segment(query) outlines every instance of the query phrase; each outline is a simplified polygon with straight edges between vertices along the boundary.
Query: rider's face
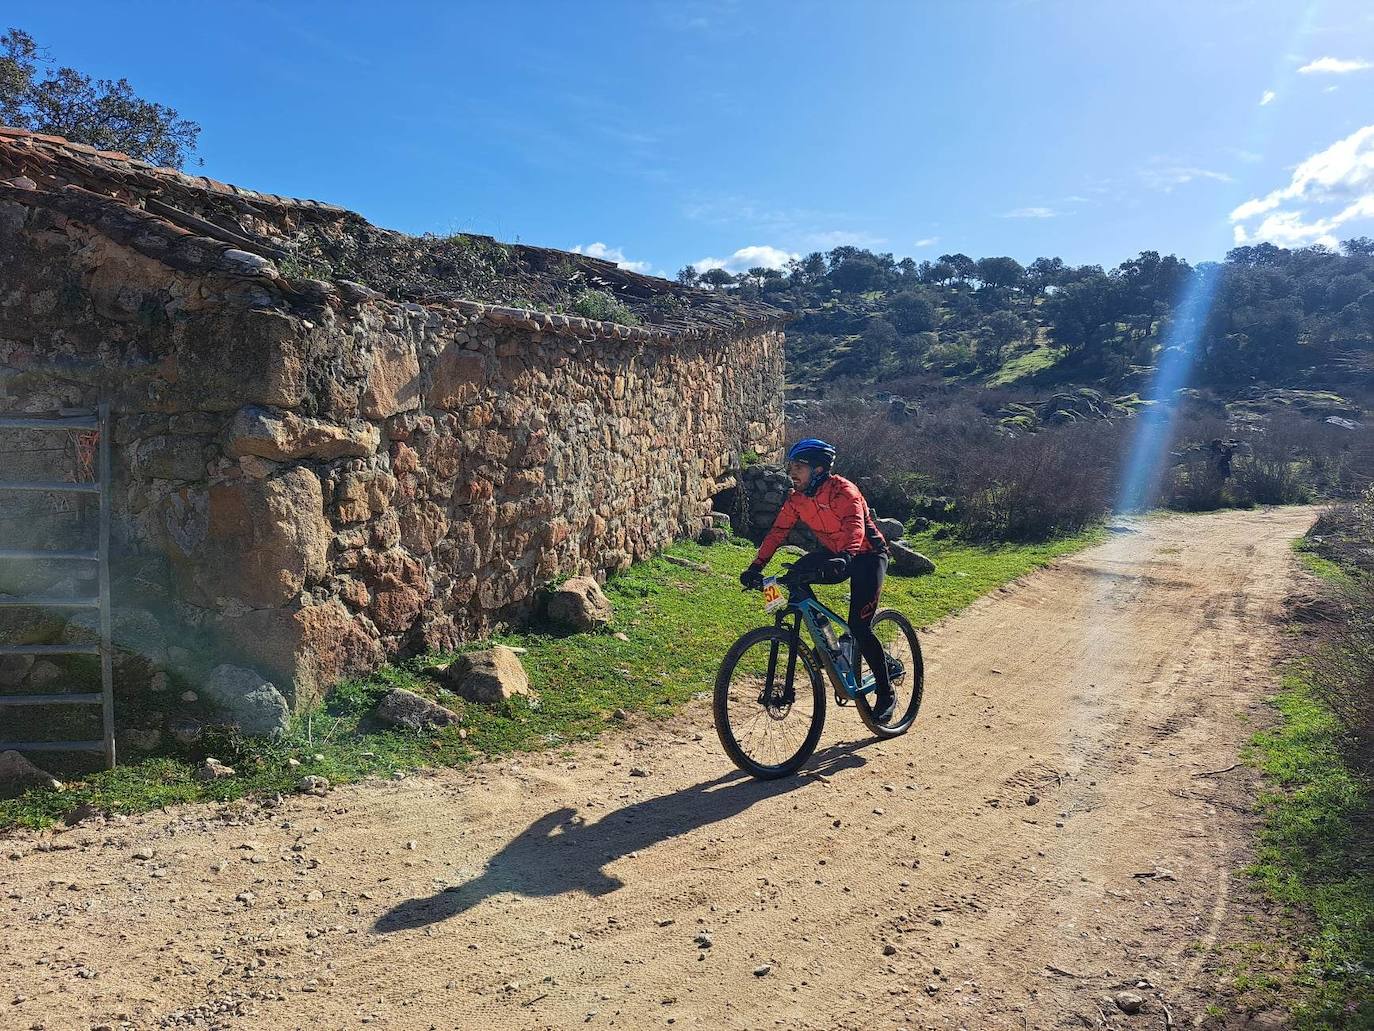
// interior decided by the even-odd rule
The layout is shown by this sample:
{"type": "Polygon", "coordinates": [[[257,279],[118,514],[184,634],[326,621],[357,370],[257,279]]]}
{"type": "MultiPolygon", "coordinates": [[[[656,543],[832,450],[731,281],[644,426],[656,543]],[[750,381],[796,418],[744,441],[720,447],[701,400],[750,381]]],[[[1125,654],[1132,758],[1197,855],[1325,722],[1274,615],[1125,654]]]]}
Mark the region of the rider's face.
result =
{"type": "Polygon", "coordinates": [[[788,464],[788,472],[794,488],[798,491],[804,491],[809,484],[813,471],[813,467],[807,463],[800,461],[793,461],[788,464]]]}

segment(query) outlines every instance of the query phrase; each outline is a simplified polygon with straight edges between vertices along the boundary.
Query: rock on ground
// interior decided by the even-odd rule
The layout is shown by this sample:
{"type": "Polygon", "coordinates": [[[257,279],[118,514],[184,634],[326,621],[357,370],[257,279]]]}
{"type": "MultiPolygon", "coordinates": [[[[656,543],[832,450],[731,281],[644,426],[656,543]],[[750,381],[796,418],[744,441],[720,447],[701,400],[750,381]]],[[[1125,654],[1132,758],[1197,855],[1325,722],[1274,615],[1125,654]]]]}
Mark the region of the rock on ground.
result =
{"type": "Polygon", "coordinates": [[[905,542],[900,540],[890,542],[891,562],[892,571],[900,575],[915,576],[933,573],[937,567],[930,559],[918,552],[905,542]]]}
{"type": "Polygon", "coordinates": [[[214,669],[202,685],[202,693],[247,735],[267,735],[286,729],[290,710],[284,698],[274,685],[252,670],[226,664],[222,664],[214,669]]]}
{"type": "Polygon", "coordinates": [[[459,715],[451,710],[408,690],[397,688],[391,691],[380,700],[375,711],[376,718],[386,723],[416,731],[428,728],[454,725],[460,721],[459,715]]]}
{"type": "Polygon", "coordinates": [[[900,520],[893,518],[876,519],[877,525],[884,538],[890,542],[900,540],[905,534],[905,526],[900,520]]]}
{"type": "Polygon", "coordinates": [[[15,791],[35,787],[44,787],[59,791],[63,785],[49,774],[34,764],[18,751],[11,750],[0,753],[0,791],[10,790],[15,791]]]}
{"type": "Polygon", "coordinates": [[[497,645],[490,649],[466,653],[455,659],[443,673],[449,688],[468,701],[491,704],[507,700],[518,695],[527,697],[531,694],[527,676],[516,653],[508,647],[497,645]]]}
{"type": "Polygon", "coordinates": [[[592,577],[573,577],[560,586],[550,597],[547,608],[548,616],[553,621],[579,631],[586,632],[607,625],[613,617],[613,609],[598,583],[592,577]]]}
{"type": "Polygon", "coordinates": [[[696,538],[696,542],[701,545],[707,546],[728,540],[728,532],[713,525],[703,527],[696,538]]]}
{"type": "Polygon", "coordinates": [[[236,771],[231,767],[212,757],[207,757],[194,773],[199,780],[210,781],[234,777],[236,771]]]}

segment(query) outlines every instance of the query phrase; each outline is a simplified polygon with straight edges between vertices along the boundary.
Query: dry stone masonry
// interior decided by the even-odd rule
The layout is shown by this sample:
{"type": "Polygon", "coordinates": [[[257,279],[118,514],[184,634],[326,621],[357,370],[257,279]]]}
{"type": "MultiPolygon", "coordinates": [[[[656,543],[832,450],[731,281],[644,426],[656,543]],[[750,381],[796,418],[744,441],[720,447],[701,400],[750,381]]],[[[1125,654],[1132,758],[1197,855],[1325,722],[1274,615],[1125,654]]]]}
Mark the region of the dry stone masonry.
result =
{"type": "MultiPolygon", "coordinates": [[[[308,230],[316,239],[393,238],[342,209],[247,191],[41,136],[0,129],[0,411],[52,413],[109,399],[114,411],[116,644],[127,650],[124,679],[164,676],[162,697],[182,690],[260,730],[314,699],[341,677],[370,670],[390,654],[451,647],[528,613],[542,586],[568,574],[600,578],[710,524],[711,503],[745,453],[776,454],[782,446],[783,335],[781,313],[640,276],[584,256],[512,247],[528,281],[557,274],[617,297],[633,326],[413,288],[406,296],[384,295],[343,276],[327,281],[292,274],[291,241],[308,230]]],[[[5,539],[32,546],[68,545],[84,514],[41,496],[0,508],[5,539]]],[[[0,568],[0,592],[84,593],[69,568],[0,568]]],[[[0,626],[0,638],[38,642],[91,631],[46,614],[27,614],[0,626]]],[[[20,433],[0,440],[5,479],[54,476],[20,433]]],[[[5,666],[5,682],[32,674],[5,666]]],[[[177,737],[196,732],[178,716],[177,737]]]]}

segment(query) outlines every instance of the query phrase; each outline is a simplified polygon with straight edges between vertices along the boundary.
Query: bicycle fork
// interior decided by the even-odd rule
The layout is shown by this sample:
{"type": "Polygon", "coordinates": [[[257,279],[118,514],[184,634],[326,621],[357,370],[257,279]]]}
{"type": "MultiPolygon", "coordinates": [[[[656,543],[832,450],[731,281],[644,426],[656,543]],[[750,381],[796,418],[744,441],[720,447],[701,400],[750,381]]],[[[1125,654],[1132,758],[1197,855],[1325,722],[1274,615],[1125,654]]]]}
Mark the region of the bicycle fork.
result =
{"type": "MultiPolygon", "coordinates": [[[[792,704],[795,699],[795,672],[800,640],[799,632],[800,614],[798,614],[796,623],[791,630],[791,646],[788,650],[785,678],[781,690],[777,683],[778,649],[781,642],[776,637],[771,641],[765,683],[758,702],[765,707],[779,707],[792,704]]],[[[776,623],[781,627],[784,616],[780,614],[776,623]]]]}

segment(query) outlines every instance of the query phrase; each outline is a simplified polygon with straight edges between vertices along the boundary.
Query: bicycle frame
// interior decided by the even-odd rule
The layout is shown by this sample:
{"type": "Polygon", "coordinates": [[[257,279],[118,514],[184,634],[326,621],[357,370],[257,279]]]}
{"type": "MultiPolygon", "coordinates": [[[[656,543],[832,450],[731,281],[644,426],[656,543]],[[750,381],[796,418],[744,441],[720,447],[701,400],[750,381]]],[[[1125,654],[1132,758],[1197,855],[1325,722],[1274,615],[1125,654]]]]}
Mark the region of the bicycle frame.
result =
{"type": "MultiPolygon", "coordinates": [[[[792,632],[800,638],[800,625],[804,622],[833,686],[842,691],[853,701],[859,694],[876,691],[876,680],[871,672],[865,673],[862,686],[857,683],[853,667],[846,663],[837,663],[833,660],[827,640],[821,628],[820,619],[827,620],[838,628],[838,634],[850,633],[848,623],[812,595],[798,600],[789,598],[788,606],[777,613],[776,621],[779,628],[792,616],[792,632]]],[[[770,656],[769,683],[772,683],[774,658],[770,656]]],[[[790,684],[794,669],[788,668],[788,680],[790,684]]],[[[790,658],[789,663],[794,665],[795,659],[790,658]]]]}

